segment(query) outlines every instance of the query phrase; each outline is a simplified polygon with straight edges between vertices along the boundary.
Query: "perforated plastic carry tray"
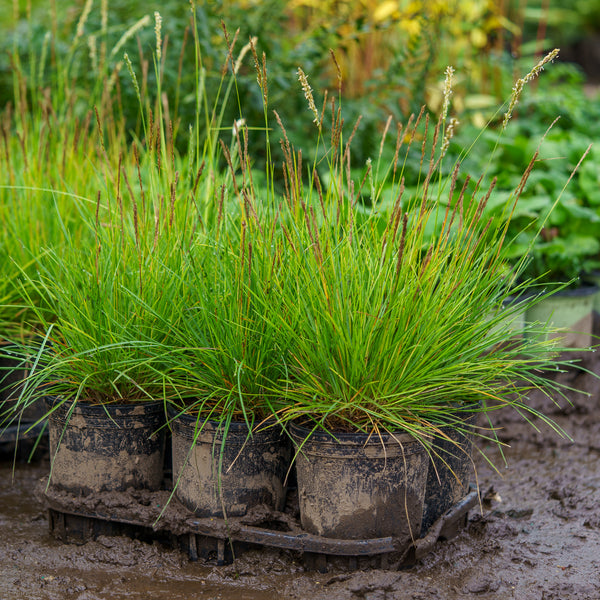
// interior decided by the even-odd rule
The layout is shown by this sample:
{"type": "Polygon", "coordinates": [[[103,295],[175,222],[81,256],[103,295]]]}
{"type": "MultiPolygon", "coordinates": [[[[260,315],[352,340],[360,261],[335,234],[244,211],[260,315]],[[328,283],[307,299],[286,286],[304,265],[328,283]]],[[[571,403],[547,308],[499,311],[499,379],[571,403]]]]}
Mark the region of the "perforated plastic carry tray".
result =
{"type": "Polygon", "coordinates": [[[220,565],[229,562],[249,547],[269,547],[301,552],[306,568],[325,571],[329,563],[343,563],[349,569],[363,568],[368,565],[380,568],[397,569],[409,566],[429,552],[440,539],[452,539],[467,524],[469,510],[478,503],[478,494],[474,489],[436,521],[425,535],[415,540],[398,540],[391,536],[381,538],[353,540],[326,538],[303,531],[298,521],[290,514],[259,507],[244,517],[234,517],[226,520],[218,518],[198,518],[173,498],[169,501],[169,492],[146,492],[104,493],[82,498],[47,488],[42,484],[37,494],[48,508],[50,532],[58,539],[67,542],[83,543],[102,535],[124,535],[147,541],[157,540],[184,549],[192,561],[202,558],[220,565]]]}

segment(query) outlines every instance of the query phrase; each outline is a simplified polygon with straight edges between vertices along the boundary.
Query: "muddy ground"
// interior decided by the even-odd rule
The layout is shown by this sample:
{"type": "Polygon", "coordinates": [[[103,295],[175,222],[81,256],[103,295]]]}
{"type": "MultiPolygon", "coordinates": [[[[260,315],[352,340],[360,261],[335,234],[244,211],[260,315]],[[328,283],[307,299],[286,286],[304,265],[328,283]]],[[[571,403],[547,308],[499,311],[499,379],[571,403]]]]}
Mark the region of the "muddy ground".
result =
{"type": "MultiPolygon", "coordinates": [[[[397,572],[374,570],[351,573],[338,568],[325,573],[306,572],[299,557],[285,551],[250,551],[223,568],[201,562],[191,563],[181,551],[123,538],[103,537],[83,545],[62,544],[49,536],[47,515],[31,491],[47,472],[47,460],[41,458],[31,465],[18,463],[13,476],[10,456],[0,461],[0,600],[10,600],[231,599],[305,598],[334,600],[439,599],[600,600],[600,382],[587,374],[574,370],[560,377],[574,387],[588,391],[590,396],[570,393],[571,406],[562,400],[563,409],[535,397],[531,401],[548,412],[573,437],[573,441],[562,439],[545,425],[537,432],[514,413],[497,413],[496,418],[505,447],[506,467],[498,450],[489,444],[481,447],[500,469],[496,474],[481,456],[476,459],[479,485],[485,499],[482,511],[472,510],[467,528],[453,540],[438,543],[432,552],[411,569],[397,572]]],[[[590,354],[583,365],[600,374],[600,361],[590,354]]]]}

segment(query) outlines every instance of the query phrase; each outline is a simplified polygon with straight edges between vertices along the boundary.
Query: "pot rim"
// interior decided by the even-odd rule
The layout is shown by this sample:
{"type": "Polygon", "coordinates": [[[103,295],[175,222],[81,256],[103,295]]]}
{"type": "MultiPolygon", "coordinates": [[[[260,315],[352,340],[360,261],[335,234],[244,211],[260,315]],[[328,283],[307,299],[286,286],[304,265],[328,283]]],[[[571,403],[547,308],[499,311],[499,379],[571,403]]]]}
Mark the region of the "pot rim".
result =
{"type": "Polygon", "coordinates": [[[318,443],[345,444],[352,444],[359,443],[363,446],[377,446],[381,447],[382,443],[398,442],[403,443],[415,443],[422,445],[413,435],[404,430],[398,430],[392,433],[384,431],[374,432],[368,433],[360,431],[356,432],[334,431],[330,433],[320,428],[314,429],[309,428],[293,422],[289,424],[288,430],[290,435],[294,441],[299,440],[305,443],[313,441],[318,443]]]}
{"type": "Polygon", "coordinates": [[[127,403],[101,403],[91,402],[83,399],[73,400],[68,400],[55,396],[44,396],[43,399],[48,409],[48,413],[61,409],[65,410],[69,410],[70,406],[74,403],[73,413],[84,411],[85,412],[92,415],[106,415],[118,412],[121,414],[137,413],[141,408],[145,409],[143,412],[153,413],[158,412],[163,412],[164,402],[161,400],[144,400],[134,401],[127,403]]]}
{"type": "Polygon", "coordinates": [[[247,439],[254,439],[258,436],[265,441],[282,437],[282,429],[275,418],[271,419],[255,420],[254,429],[249,429],[246,421],[232,420],[229,424],[227,434],[224,430],[224,422],[188,414],[170,405],[167,408],[168,424],[172,431],[184,436],[193,438],[195,435],[197,422],[203,424],[198,434],[198,440],[204,440],[208,437],[213,438],[227,438],[230,434],[237,437],[244,435],[247,439]]]}

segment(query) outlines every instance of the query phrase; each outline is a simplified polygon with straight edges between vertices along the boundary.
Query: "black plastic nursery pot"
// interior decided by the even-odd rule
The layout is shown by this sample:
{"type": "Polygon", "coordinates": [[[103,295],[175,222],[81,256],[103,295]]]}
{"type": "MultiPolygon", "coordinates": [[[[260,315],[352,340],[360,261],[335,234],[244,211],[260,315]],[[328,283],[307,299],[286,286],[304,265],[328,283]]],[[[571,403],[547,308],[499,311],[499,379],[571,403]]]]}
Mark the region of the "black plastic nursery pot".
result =
{"type": "Polygon", "coordinates": [[[246,422],[231,422],[226,433],[223,425],[212,421],[198,421],[196,416],[182,414],[171,420],[173,475],[176,496],[181,503],[200,517],[232,517],[243,516],[253,507],[264,504],[275,510],[283,510],[286,494],[285,479],[289,469],[291,451],[289,441],[279,426],[273,426],[250,434],[246,422]]]}
{"type": "Polygon", "coordinates": [[[312,431],[293,424],[289,430],[296,449],[296,464],[300,513],[302,528],[312,534],[333,538],[363,539],[393,536],[403,542],[420,536],[429,461],[425,448],[409,434],[402,432],[391,434],[340,433],[333,436],[321,431],[312,431]]]}
{"type": "Polygon", "coordinates": [[[54,409],[48,416],[51,462],[50,485],[67,491],[86,495],[94,492],[111,491],[124,491],[130,488],[154,490],[160,489],[163,479],[165,439],[164,418],[164,404],[160,402],[138,402],[127,404],[112,404],[100,405],[79,401],[73,406],[71,402],[64,402],[56,406],[60,401],[49,397],[46,401],[48,410],[54,409]]]}
{"type": "MultiPolygon", "coordinates": [[[[439,518],[468,494],[470,482],[474,469],[472,457],[473,443],[473,434],[455,427],[448,426],[440,428],[440,436],[434,440],[429,464],[421,530],[421,535],[425,535],[430,528],[439,518]]],[[[465,419],[466,425],[473,425],[476,415],[474,414],[465,419]]]]}
{"type": "Polygon", "coordinates": [[[544,299],[527,309],[526,316],[526,322],[535,322],[548,323],[562,331],[550,335],[551,338],[561,338],[561,345],[576,348],[586,348],[593,344],[593,314],[594,300],[599,288],[592,284],[585,284],[578,288],[562,290],[544,299]]]}

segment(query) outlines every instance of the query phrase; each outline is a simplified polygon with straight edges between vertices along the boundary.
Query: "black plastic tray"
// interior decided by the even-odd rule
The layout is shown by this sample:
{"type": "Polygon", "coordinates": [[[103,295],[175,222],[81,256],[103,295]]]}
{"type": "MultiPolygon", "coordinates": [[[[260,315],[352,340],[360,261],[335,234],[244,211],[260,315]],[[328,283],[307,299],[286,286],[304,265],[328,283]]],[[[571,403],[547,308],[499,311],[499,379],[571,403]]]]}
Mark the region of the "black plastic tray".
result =
{"type": "MultiPolygon", "coordinates": [[[[258,526],[246,524],[246,517],[234,517],[227,520],[216,518],[197,518],[173,498],[165,513],[168,517],[156,520],[165,495],[157,497],[156,512],[152,518],[141,518],[134,506],[92,509],[84,507],[73,509],[73,499],[66,505],[47,491],[40,493],[49,511],[49,530],[57,539],[67,542],[84,543],[101,535],[123,535],[148,541],[156,540],[183,548],[193,561],[199,558],[216,561],[219,565],[225,564],[249,547],[266,547],[290,550],[301,553],[307,568],[325,571],[329,562],[340,559],[350,569],[363,568],[367,564],[378,567],[396,569],[409,566],[427,554],[440,539],[452,539],[467,524],[469,510],[478,503],[478,492],[472,488],[468,495],[455,505],[433,524],[425,536],[408,543],[399,541],[392,536],[372,539],[353,540],[328,538],[304,532],[293,518],[285,513],[272,513],[267,525],[258,526]],[[169,510],[188,515],[175,526],[168,516],[169,510]]],[[[153,505],[152,493],[147,492],[143,499],[144,508],[153,505]]]]}

